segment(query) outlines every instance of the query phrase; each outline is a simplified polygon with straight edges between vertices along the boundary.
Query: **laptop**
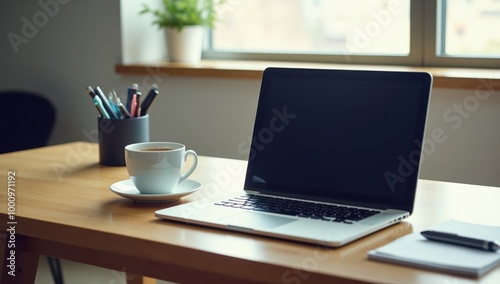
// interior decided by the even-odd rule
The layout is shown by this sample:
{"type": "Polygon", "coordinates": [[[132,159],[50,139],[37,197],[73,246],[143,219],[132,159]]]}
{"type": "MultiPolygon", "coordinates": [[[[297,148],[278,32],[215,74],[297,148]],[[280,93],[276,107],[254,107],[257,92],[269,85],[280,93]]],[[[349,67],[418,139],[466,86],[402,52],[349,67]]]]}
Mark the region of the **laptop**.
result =
{"type": "Polygon", "coordinates": [[[338,247],[401,221],[412,214],[416,190],[432,81],[432,76],[425,72],[375,71],[280,68],[267,68],[263,73],[258,104],[248,158],[248,163],[243,190],[233,196],[221,196],[211,200],[202,207],[188,203],[156,211],[155,215],[159,218],[331,247],[338,247]]]}

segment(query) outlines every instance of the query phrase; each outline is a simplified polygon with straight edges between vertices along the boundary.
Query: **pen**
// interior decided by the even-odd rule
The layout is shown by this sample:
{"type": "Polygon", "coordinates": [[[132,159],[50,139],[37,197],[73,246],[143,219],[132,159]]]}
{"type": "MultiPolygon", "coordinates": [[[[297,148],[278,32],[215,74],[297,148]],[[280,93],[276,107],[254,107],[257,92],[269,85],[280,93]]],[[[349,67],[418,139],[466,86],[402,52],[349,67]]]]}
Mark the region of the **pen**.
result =
{"type": "Polygon", "coordinates": [[[95,105],[96,106],[98,110],[104,118],[109,119],[111,118],[103,106],[102,102],[99,96],[95,96],[93,100],[95,105]]]}
{"type": "Polygon", "coordinates": [[[112,109],[113,113],[116,114],[117,118],[121,118],[121,112],[117,104],[118,103],[115,103],[113,94],[111,91],[108,96],[108,100],[112,109]]]}
{"type": "Polygon", "coordinates": [[[96,95],[94,89],[90,86],[89,85],[86,89],[87,93],[89,94],[92,99],[94,99],[94,98],[96,95]]]}
{"type": "Polygon", "coordinates": [[[134,94],[138,91],[138,84],[134,83],[132,86],[128,88],[127,92],[127,96],[126,107],[129,112],[131,112],[132,109],[131,108],[132,98],[134,94]]]}
{"type": "Polygon", "coordinates": [[[136,95],[136,107],[135,116],[137,117],[141,116],[141,105],[140,105],[142,93],[141,92],[137,92],[136,95]]]}
{"type": "Polygon", "coordinates": [[[131,116],[131,115],[123,104],[121,102],[117,104],[119,105],[118,106],[120,110],[125,118],[130,118],[131,116]]]}
{"type": "Polygon", "coordinates": [[[98,85],[95,89],[95,92],[96,94],[100,99],[104,108],[110,117],[111,118],[117,119],[120,117],[117,117],[110,104],[108,100],[98,85]]]}
{"type": "Polygon", "coordinates": [[[104,117],[104,115],[101,111],[97,104],[94,103],[95,106],[101,117],[104,117]]]}
{"type": "Polygon", "coordinates": [[[137,106],[136,97],[137,97],[136,94],[133,94],[132,96],[130,108],[130,113],[131,117],[135,117],[136,115],[136,110],[137,106]]]}
{"type": "Polygon", "coordinates": [[[436,231],[424,231],[420,233],[426,238],[430,240],[435,241],[458,245],[460,246],[464,246],[493,252],[500,249],[500,245],[497,242],[489,240],[485,240],[467,237],[456,234],[436,231]]]}
{"type": "Polygon", "coordinates": [[[115,90],[114,91],[113,89],[112,94],[117,105],[120,103],[121,103],[120,97],[118,96],[115,90]]]}
{"type": "Polygon", "coordinates": [[[149,109],[159,92],[157,89],[158,88],[153,87],[148,94],[141,104],[141,115],[146,115],[149,109]]]}

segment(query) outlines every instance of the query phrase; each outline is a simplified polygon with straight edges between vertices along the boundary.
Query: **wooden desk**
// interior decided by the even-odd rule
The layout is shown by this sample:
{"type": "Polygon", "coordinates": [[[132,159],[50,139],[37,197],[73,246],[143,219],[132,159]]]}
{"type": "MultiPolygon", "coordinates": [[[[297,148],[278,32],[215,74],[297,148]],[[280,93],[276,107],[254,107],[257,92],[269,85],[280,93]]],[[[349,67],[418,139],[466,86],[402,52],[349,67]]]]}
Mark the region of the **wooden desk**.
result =
{"type": "Polygon", "coordinates": [[[496,225],[500,223],[500,188],[487,187],[422,180],[419,184],[415,212],[408,220],[338,249],[334,249],[159,220],[154,217],[154,210],[194,200],[197,207],[205,204],[197,199],[232,190],[241,190],[246,165],[244,161],[207,157],[200,157],[199,166],[191,178],[205,184],[201,191],[170,204],[150,205],[138,204],[114,194],[109,190],[109,184],[128,178],[125,167],[106,167],[98,164],[97,145],[80,142],[0,155],[0,226],[4,241],[11,239],[9,228],[15,225],[15,277],[9,276],[8,259],[11,249],[1,244],[3,283],[33,283],[39,255],[47,255],[127,272],[131,283],[141,283],[144,278],[132,275],[140,275],[177,282],[216,283],[264,282],[285,283],[357,283],[361,282],[394,283],[500,283],[500,267],[479,279],[463,277],[366,260],[366,252],[414,231],[419,231],[449,218],[496,225]],[[8,204],[8,172],[15,172],[15,184],[10,184],[15,190],[15,203],[8,204]],[[8,211],[15,213],[14,225],[8,224],[8,211]]]}

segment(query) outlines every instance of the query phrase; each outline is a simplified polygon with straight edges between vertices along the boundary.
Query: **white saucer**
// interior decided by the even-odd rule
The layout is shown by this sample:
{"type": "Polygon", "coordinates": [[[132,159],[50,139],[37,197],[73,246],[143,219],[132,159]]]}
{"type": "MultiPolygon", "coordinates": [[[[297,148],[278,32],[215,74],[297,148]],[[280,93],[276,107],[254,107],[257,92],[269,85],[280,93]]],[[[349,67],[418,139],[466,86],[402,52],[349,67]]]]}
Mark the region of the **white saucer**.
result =
{"type": "Polygon", "coordinates": [[[201,188],[201,183],[188,179],[179,184],[172,192],[164,194],[141,194],[130,179],[121,181],[115,183],[110,186],[110,190],[116,194],[121,196],[138,202],[147,203],[160,203],[171,202],[179,199],[184,196],[191,194],[197,191],[201,188]]]}

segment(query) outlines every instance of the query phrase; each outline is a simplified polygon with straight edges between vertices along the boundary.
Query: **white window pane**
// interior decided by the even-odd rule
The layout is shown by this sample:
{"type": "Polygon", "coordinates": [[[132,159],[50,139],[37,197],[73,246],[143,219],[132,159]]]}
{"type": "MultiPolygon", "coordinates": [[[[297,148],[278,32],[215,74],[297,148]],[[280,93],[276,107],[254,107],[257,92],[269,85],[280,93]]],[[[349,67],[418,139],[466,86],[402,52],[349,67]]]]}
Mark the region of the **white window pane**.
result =
{"type": "Polygon", "coordinates": [[[220,11],[221,20],[217,25],[212,35],[212,50],[223,51],[297,53],[342,54],[348,53],[361,54],[389,54],[405,55],[409,53],[410,25],[410,0],[280,0],[234,0],[227,3],[220,11]]]}
{"type": "Polygon", "coordinates": [[[446,0],[442,2],[444,18],[442,22],[444,26],[444,47],[441,55],[470,56],[479,56],[496,57],[500,56],[500,0],[446,0]]]}

